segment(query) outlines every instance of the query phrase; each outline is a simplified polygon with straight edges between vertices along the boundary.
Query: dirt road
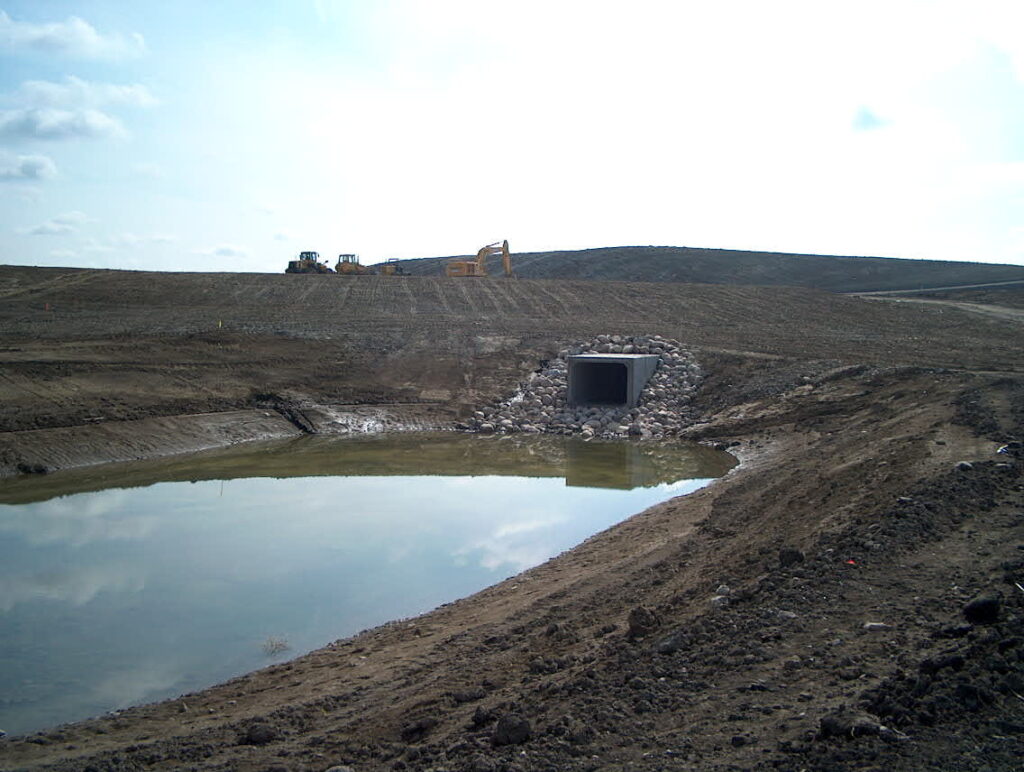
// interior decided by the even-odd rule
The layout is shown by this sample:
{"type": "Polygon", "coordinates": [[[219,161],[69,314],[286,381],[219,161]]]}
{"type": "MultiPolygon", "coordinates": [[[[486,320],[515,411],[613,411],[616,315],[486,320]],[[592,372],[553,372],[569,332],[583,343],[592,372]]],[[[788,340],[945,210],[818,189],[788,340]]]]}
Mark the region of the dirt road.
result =
{"type": "Polygon", "coordinates": [[[948,308],[965,312],[979,314],[993,318],[1019,324],[1024,324],[1024,308],[1017,308],[987,303],[981,303],[929,298],[878,296],[867,296],[875,299],[898,303],[917,303],[948,308]]]}
{"type": "Polygon", "coordinates": [[[1018,322],[951,307],[873,301],[799,289],[584,282],[147,274],[0,268],[1,463],[8,474],[167,452],[327,427],[326,415],[369,409],[405,422],[440,423],[504,394],[567,341],[602,332],[670,335],[694,350],[708,375],[696,400],[704,417],[689,436],[732,448],[743,464],[707,489],[648,510],[523,575],[413,620],[396,622],[203,692],[0,743],[0,768],[21,769],[426,770],[903,769],[1018,769],[1024,755],[1024,536],[1024,459],[1024,359],[1018,322]]]}

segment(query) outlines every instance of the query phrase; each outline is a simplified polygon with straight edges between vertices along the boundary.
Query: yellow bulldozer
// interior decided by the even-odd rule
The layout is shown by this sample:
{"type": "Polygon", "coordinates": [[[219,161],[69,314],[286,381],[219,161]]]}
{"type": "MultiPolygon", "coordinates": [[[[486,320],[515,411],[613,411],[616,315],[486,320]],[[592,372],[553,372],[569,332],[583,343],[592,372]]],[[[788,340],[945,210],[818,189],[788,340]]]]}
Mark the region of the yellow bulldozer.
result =
{"type": "Polygon", "coordinates": [[[305,251],[300,253],[298,259],[289,261],[285,273],[334,273],[324,260],[322,264],[318,253],[313,251],[305,251]]]}
{"type": "Polygon", "coordinates": [[[335,266],[335,270],[338,274],[345,275],[368,275],[374,273],[370,268],[362,265],[359,261],[359,256],[355,254],[339,254],[338,261],[335,266]]]}
{"type": "Polygon", "coordinates": [[[445,276],[450,277],[487,277],[486,261],[488,257],[501,255],[505,277],[513,277],[508,241],[506,240],[500,243],[496,242],[482,247],[478,252],[475,259],[465,260],[461,259],[448,261],[445,267],[445,276]]]}

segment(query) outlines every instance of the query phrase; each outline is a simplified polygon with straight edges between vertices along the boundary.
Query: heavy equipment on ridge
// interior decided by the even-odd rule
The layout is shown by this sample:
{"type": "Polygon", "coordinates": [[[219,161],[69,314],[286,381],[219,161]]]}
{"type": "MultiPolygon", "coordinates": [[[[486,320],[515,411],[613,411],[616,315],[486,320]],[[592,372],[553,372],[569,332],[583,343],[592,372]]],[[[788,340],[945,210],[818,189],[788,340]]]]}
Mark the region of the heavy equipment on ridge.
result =
{"type": "Polygon", "coordinates": [[[305,251],[300,253],[298,259],[289,261],[288,266],[285,271],[287,273],[333,273],[332,269],[327,265],[325,260],[322,264],[318,253],[313,251],[305,251]]]}
{"type": "Polygon", "coordinates": [[[501,255],[505,277],[513,277],[508,241],[506,240],[501,243],[497,242],[484,246],[479,250],[475,259],[467,260],[461,259],[448,261],[445,267],[445,276],[450,277],[487,277],[486,259],[491,256],[501,255]]]}
{"type": "Polygon", "coordinates": [[[359,255],[348,253],[346,254],[339,254],[335,269],[338,274],[345,275],[368,275],[374,272],[370,268],[362,265],[359,261],[359,255]]]}

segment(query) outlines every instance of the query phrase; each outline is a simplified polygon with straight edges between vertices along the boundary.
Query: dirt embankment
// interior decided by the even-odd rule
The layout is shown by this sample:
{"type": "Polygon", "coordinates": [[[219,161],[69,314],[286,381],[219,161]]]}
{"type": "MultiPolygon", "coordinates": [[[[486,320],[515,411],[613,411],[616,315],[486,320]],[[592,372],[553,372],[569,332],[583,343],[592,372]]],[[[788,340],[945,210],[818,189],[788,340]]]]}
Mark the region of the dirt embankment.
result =
{"type": "MultiPolygon", "coordinates": [[[[838,292],[898,290],[1024,280],[1024,267],[951,261],[866,257],[832,256],[664,246],[625,246],[566,251],[514,253],[512,257],[514,271],[520,278],[541,279],[584,279],[610,281],[679,282],[739,285],[793,286],[815,288],[838,292]]],[[[443,276],[445,264],[451,257],[439,257],[401,261],[404,271],[420,276],[443,276]]],[[[493,275],[502,275],[501,257],[487,260],[487,270],[493,275]]]]}
{"type": "MultiPolygon", "coordinates": [[[[1016,769],[1024,753],[1024,587],[1024,468],[1018,444],[1024,434],[1024,365],[1019,325],[978,315],[786,290],[636,286],[614,296],[568,283],[370,283],[341,285],[338,276],[211,279],[219,298],[230,281],[246,284],[245,297],[299,291],[347,301],[329,309],[267,310],[261,330],[171,331],[186,322],[185,304],[123,313],[140,327],[138,337],[102,336],[99,317],[107,299],[76,284],[82,333],[71,319],[30,334],[42,293],[13,295],[0,309],[20,332],[4,339],[4,394],[18,405],[3,415],[8,429],[86,432],[79,417],[92,409],[108,428],[120,417],[158,421],[176,405],[245,409],[287,432],[301,430],[285,414],[294,408],[410,410],[420,420],[441,420],[476,402],[503,394],[566,340],[601,332],[666,334],[693,347],[707,376],[695,401],[707,420],[689,432],[694,439],[730,446],[744,464],[699,493],[657,506],[522,575],[414,620],[391,623],[297,659],[179,699],[0,743],[0,768],[102,769],[381,770],[870,769],[1016,769]],[[423,317],[408,315],[388,293],[410,292],[423,317]],[[539,298],[563,297],[566,311],[554,311],[539,298]],[[285,286],[283,278],[321,282],[285,286]]],[[[198,293],[200,280],[173,278],[163,295],[192,302],[190,323],[218,321],[198,293]]],[[[26,451],[25,433],[3,434],[9,464],[26,451]]],[[[259,317],[250,300],[237,301],[234,312],[259,317]]]]}

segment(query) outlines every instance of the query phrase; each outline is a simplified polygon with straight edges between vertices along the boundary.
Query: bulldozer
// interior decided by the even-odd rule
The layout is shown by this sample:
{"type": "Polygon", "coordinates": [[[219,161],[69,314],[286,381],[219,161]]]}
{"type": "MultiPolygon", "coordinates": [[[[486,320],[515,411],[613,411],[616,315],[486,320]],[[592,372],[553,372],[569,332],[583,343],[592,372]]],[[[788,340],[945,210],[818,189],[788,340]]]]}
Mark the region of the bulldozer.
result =
{"type": "Polygon", "coordinates": [[[288,266],[285,271],[287,273],[297,273],[301,274],[316,273],[334,273],[324,260],[322,264],[318,253],[313,251],[305,251],[300,253],[296,260],[289,261],[288,266]]]}
{"type": "Polygon", "coordinates": [[[487,277],[486,259],[491,256],[501,255],[505,277],[512,277],[511,259],[507,240],[500,243],[496,242],[482,247],[478,252],[475,259],[467,260],[454,260],[448,261],[445,267],[445,276],[450,277],[487,277]]]}
{"type": "Polygon", "coordinates": [[[336,272],[341,275],[369,275],[373,273],[372,269],[362,265],[359,261],[359,256],[355,254],[339,254],[335,269],[336,272]]]}
{"type": "Polygon", "coordinates": [[[378,273],[382,276],[404,276],[405,272],[399,263],[399,258],[388,258],[385,263],[378,265],[378,273]]]}

